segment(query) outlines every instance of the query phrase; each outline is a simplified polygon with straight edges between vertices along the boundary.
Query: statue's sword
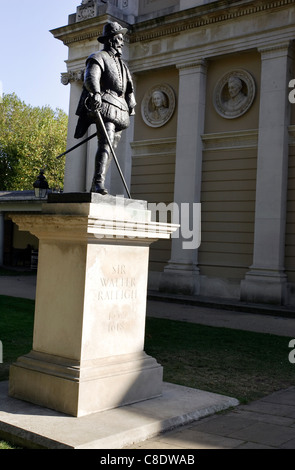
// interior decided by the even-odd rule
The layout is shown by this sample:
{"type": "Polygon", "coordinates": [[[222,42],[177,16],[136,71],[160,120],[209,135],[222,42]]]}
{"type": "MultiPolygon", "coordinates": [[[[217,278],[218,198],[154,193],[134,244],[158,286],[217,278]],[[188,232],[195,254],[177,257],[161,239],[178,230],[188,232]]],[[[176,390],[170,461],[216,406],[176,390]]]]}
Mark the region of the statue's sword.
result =
{"type": "MultiPolygon", "coordinates": [[[[110,148],[112,154],[119,173],[129,199],[131,199],[131,195],[123,174],[121,169],[116,155],[107,132],[105,125],[100,112],[97,108],[96,113],[97,117],[99,121],[100,126],[110,148]]],[[[55,158],[57,158],[58,159],[74,150],[90,140],[96,136],[97,136],[97,132],[96,132],[73,147],[64,152],[55,158]]]]}
{"type": "Polygon", "coordinates": [[[96,136],[97,136],[97,132],[80,142],[76,145],[64,152],[55,158],[58,159],[59,159],[64,156],[81,146],[85,143],[87,142],[96,136]]]}

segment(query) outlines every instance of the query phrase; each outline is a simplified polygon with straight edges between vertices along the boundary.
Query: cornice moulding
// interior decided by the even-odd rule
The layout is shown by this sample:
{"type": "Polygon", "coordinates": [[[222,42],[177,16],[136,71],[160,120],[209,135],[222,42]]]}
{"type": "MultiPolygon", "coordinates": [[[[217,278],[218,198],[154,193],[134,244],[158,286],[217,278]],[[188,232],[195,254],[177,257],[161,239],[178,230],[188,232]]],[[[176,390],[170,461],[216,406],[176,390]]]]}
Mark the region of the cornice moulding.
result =
{"type": "MultiPolygon", "coordinates": [[[[131,44],[159,39],[166,36],[176,35],[184,31],[192,30],[201,27],[238,18],[272,10],[290,6],[295,4],[295,0],[256,1],[227,1],[221,0],[186,10],[150,20],[129,25],[124,22],[122,24],[130,29],[130,36],[126,36],[126,40],[131,44]]],[[[63,41],[65,45],[92,39],[98,36],[102,33],[103,26],[106,21],[116,19],[108,14],[92,18],[62,27],[54,29],[50,31],[56,39],[63,41]]]]}
{"type": "MultiPolygon", "coordinates": [[[[91,39],[96,38],[101,35],[103,31],[103,27],[106,22],[115,20],[117,19],[108,14],[103,15],[98,17],[94,17],[86,20],[75,23],[51,30],[50,31],[56,39],[60,40],[67,46],[73,43],[80,42],[91,39]]],[[[120,19],[120,24],[125,27],[127,27],[130,29],[128,24],[121,20],[120,19]]],[[[126,36],[126,40],[128,43],[128,36],[126,36]]]]}
{"type": "Polygon", "coordinates": [[[197,44],[189,48],[176,50],[171,50],[170,53],[166,51],[156,55],[147,53],[140,58],[131,54],[131,58],[129,61],[129,66],[133,73],[140,71],[165,67],[176,67],[180,69],[184,67],[192,61],[197,62],[204,59],[209,60],[213,57],[225,55],[231,53],[253,50],[257,51],[259,47],[265,48],[265,45],[276,47],[277,42],[288,41],[295,36],[294,25],[283,30],[280,28],[276,31],[261,31],[260,33],[252,32],[235,37],[234,42],[232,38],[226,38],[204,44],[197,44]]]}
{"type": "Polygon", "coordinates": [[[180,13],[172,15],[164,19],[156,25],[156,20],[149,24],[147,22],[134,25],[133,32],[130,39],[130,43],[133,43],[158,39],[164,36],[178,34],[182,32],[208,25],[241,17],[255,14],[295,4],[295,0],[278,0],[270,2],[265,2],[261,1],[257,2],[232,2],[232,6],[227,2],[223,1],[211,3],[192,9],[183,11],[180,13]]]}

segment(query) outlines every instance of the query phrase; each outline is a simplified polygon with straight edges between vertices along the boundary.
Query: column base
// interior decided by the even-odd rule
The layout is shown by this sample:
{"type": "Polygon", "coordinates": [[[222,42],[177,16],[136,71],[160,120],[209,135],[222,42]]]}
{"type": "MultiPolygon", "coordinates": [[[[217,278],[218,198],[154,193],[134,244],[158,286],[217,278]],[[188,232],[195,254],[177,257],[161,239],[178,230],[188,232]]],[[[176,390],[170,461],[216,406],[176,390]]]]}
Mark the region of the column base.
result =
{"type": "Polygon", "coordinates": [[[254,303],[260,303],[278,305],[282,305],[285,303],[287,292],[287,277],[285,274],[281,273],[264,270],[252,270],[247,273],[245,279],[241,281],[240,292],[240,300],[242,301],[254,303]]]}
{"type": "Polygon", "coordinates": [[[11,366],[10,370],[9,393],[11,397],[26,401],[73,416],[78,417],[93,413],[107,410],[157,397],[162,394],[162,386],[163,368],[154,359],[143,352],[88,361],[82,363],[64,358],[33,351],[27,355],[20,357],[16,363],[11,366]]]}
{"type": "Polygon", "coordinates": [[[200,291],[200,276],[199,269],[194,266],[184,264],[172,263],[166,267],[164,271],[161,275],[159,290],[162,292],[172,293],[186,295],[198,295],[200,291]]]}

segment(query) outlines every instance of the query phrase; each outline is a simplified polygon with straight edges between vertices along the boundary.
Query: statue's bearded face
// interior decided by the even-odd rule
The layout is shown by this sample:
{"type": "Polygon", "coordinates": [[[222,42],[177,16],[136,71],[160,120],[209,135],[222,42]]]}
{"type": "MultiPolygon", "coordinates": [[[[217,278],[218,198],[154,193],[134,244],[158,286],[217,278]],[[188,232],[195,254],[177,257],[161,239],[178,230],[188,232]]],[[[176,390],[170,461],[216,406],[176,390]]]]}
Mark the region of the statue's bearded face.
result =
{"type": "Polygon", "coordinates": [[[122,55],[122,51],[124,44],[124,38],[122,34],[117,34],[119,35],[114,36],[112,40],[111,41],[111,47],[116,51],[117,55],[121,56],[122,55]]]}

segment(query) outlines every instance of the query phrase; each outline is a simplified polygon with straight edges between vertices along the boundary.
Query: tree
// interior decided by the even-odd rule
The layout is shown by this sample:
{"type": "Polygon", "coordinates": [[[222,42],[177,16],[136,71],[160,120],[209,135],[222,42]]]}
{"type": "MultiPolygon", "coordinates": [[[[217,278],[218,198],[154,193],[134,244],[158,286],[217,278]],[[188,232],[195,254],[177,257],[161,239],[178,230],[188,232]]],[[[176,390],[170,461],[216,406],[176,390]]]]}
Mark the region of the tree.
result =
{"type": "Polygon", "coordinates": [[[68,116],[61,109],[53,110],[48,106],[42,107],[33,107],[24,103],[14,94],[3,94],[3,101],[0,105],[0,190],[4,191],[19,190],[29,190],[33,188],[33,184],[41,169],[45,169],[45,175],[50,188],[62,189],[64,176],[64,160],[57,160],[56,156],[65,151],[66,143],[68,116]]]}

